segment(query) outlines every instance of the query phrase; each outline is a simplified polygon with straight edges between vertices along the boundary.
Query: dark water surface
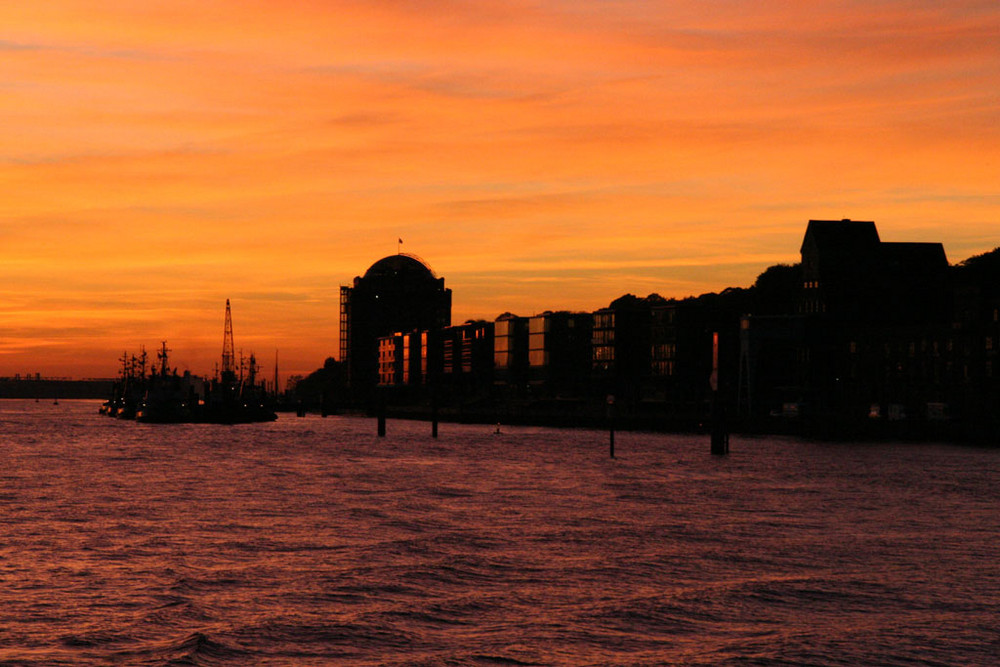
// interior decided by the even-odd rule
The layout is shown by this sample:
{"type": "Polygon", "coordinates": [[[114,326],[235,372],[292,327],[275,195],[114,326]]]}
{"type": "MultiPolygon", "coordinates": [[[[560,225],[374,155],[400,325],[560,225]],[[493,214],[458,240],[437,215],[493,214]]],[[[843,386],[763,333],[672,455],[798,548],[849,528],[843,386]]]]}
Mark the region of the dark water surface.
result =
{"type": "Polygon", "coordinates": [[[373,420],[309,417],[259,425],[145,425],[100,417],[95,402],[0,402],[0,664],[545,665],[778,664],[995,665],[1000,654],[1000,451],[944,445],[828,444],[777,438],[733,440],[729,458],[711,458],[705,437],[618,433],[616,460],[608,460],[606,433],[536,428],[442,425],[440,440],[430,440],[428,423],[390,421],[388,437],[379,440],[373,420]]]}

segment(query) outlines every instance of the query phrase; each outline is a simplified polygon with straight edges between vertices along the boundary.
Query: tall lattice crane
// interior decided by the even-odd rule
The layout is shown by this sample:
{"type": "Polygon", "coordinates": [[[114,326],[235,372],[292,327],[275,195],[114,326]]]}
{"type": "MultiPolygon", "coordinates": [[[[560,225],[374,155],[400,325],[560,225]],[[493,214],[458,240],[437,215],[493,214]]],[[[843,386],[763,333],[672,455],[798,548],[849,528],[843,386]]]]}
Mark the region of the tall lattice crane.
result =
{"type": "Polygon", "coordinates": [[[233,332],[230,303],[228,298],[226,304],[223,347],[222,358],[222,372],[225,377],[226,374],[235,375],[235,357],[233,332]]]}

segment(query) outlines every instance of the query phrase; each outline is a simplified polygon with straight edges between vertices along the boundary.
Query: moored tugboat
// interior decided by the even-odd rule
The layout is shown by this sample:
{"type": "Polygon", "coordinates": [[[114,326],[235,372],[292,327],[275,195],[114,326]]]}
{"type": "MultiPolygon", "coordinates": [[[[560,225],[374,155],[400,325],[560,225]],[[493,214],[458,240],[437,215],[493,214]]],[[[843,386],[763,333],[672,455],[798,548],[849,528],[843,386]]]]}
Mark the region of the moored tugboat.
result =
{"type": "Polygon", "coordinates": [[[196,420],[198,404],[198,397],[194,390],[189,371],[179,376],[175,367],[172,372],[168,364],[168,350],[164,341],[157,354],[159,369],[154,366],[147,382],[144,397],[136,412],[135,420],[146,423],[189,423],[196,420]]]}
{"type": "Polygon", "coordinates": [[[230,303],[227,298],[226,304],[222,367],[213,381],[204,383],[204,400],[200,398],[195,386],[203,384],[186,371],[181,375],[169,366],[167,349],[165,341],[156,355],[160,365],[152,368],[150,374],[146,376],[146,353],[144,348],[139,357],[123,354],[121,377],[115,383],[111,398],[101,406],[100,413],[110,416],[150,423],[196,423],[239,424],[272,421],[278,419],[272,405],[273,400],[266,390],[264,381],[258,382],[259,368],[252,353],[247,362],[241,356],[238,367],[235,357],[230,303]]]}
{"type": "Polygon", "coordinates": [[[257,378],[259,369],[254,354],[250,355],[249,362],[245,364],[241,354],[238,372],[236,364],[230,302],[227,298],[226,305],[221,373],[206,389],[204,403],[202,407],[201,421],[208,423],[233,424],[272,421],[277,420],[277,415],[268,404],[270,401],[262,382],[258,383],[257,378]]]}
{"type": "Polygon", "coordinates": [[[100,412],[110,417],[122,419],[134,419],[146,390],[146,371],[147,355],[145,349],[141,348],[140,356],[129,355],[126,350],[120,360],[122,364],[119,377],[113,385],[111,398],[100,407],[100,412]]]}
{"type": "Polygon", "coordinates": [[[239,375],[234,369],[222,370],[219,378],[208,385],[204,403],[202,407],[201,421],[208,423],[232,424],[274,421],[278,417],[269,405],[270,400],[261,383],[256,382],[259,369],[253,354],[245,365],[241,359],[239,375]]]}

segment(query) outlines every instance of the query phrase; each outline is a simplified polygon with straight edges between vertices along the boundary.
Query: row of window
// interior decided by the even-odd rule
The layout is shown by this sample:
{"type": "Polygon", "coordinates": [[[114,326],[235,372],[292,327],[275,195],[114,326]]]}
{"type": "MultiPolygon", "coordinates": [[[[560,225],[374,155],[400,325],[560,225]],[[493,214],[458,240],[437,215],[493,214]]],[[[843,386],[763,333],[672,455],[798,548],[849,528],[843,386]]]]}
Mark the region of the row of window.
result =
{"type": "MultiPolygon", "coordinates": [[[[949,338],[942,345],[938,340],[930,341],[923,339],[919,342],[919,351],[926,354],[929,350],[936,358],[944,351],[950,353],[954,351],[954,340],[949,338]]],[[[883,343],[882,350],[886,356],[907,352],[910,357],[917,356],[918,344],[915,340],[908,343],[883,343]]],[[[997,348],[997,339],[992,336],[985,336],[983,346],[985,350],[991,351],[997,348]]],[[[849,341],[849,351],[852,355],[858,353],[858,343],[854,341],[849,341]]]]}

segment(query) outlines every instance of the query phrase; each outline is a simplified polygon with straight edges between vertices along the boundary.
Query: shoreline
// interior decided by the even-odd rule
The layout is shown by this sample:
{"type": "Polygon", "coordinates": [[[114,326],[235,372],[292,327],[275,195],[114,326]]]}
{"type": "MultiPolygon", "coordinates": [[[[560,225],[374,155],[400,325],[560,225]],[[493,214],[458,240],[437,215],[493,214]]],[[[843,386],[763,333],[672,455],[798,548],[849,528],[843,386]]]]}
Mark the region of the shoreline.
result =
{"type": "MultiPolygon", "coordinates": [[[[987,425],[948,421],[903,420],[891,421],[880,419],[847,421],[833,416],[824,418],[737,418],[727,420],[728,433],[745,437],[784,436],[832,442],[860,441],[865,442],[936,442],[967,445],[988,448],[1000,448],[1000,433],[987,425]]],[[[528,426],[560,428],[583,428],[608,431],[613,425],[614,431],[686,434],[702,434],[709,438],[712,425],[710,419],[686,416],[640,415],[615,416],[612,422],[605,414],[592,410],[588,413],[500,409],[475,409],[449,407],[436,410],[438,423],[528,426]]],[[[388,420],[397,419],[428,422],[434,421],[433,411],[425,406],[386,406],[383,416],[388,420]]],[[[378,419],[377,411],[354,408],[346,408],[324,414],[319,410],[306,410],[311,414],[326,416],[345,416],[378,419]]],[[[280,414],[294,415],[294,411],[280,414]]]]}

